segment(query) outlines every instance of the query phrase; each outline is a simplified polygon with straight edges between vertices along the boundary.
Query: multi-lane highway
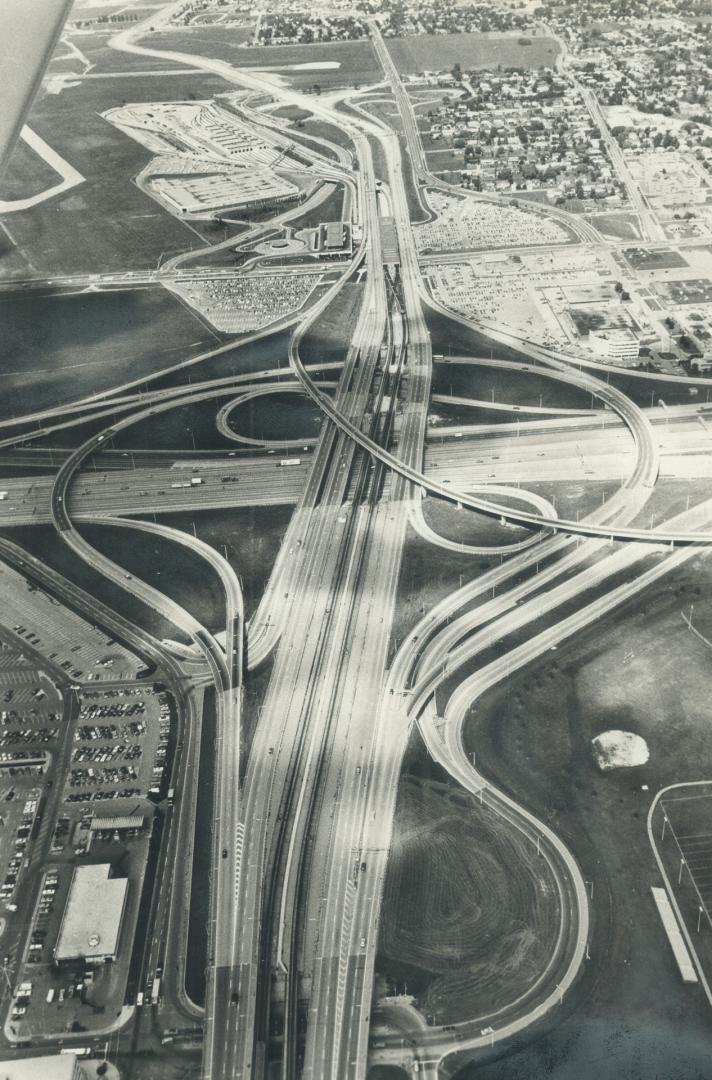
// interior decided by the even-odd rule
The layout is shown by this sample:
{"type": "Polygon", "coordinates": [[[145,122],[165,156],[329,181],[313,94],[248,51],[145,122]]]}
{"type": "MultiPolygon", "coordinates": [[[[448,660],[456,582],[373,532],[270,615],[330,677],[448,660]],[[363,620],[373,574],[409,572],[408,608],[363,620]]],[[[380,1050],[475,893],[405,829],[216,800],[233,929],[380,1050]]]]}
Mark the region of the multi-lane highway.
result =
{"type": "MultiPolygon", "coordinates": [[[[605,407],[597,411],[531,409],[537,420],[446,429],[426,448],[433,356],[423,313],[425,291],[409,214],[398,136],[357,107],[348,113],[220,61],[139,46],[140,26],[111,40],[121,50],[184,62],[338,124],[349,134],[359,166],[355,180],[346,177],[346,156],[325,170],[314,155],[314,169],[351,183],[353,208],[364,229],[359,251],[305,316],[300,316],[289,347],[290,383],[272,371],[144,393],[133,383],[3,425],[8,448],[92,418],[107,425],[69,453],[48,459],[55,475],[8,479],[0,510],[5,524],[51,519],[62,540],[90,566],[168,619],[205,661],[216,689],[218,708],[204,1064],[204,1080],[335,1080],[361,1080],[367,1073],[379,917],[399,775],[409,731],[418,722],[431,753],[465,789],[480,794],[501,820],[539,846],[556,883],[561,924],[555,949],[528,991],[491,1017],[476,1017],[456,1033],[418,1023],[411,1032],[417,1049],[401,1062],[434,1069],[455,1046],[471,1051],[521,1030],[555,1006],[578,975],[588,936],[588,903],[579,866],[553,832],[479,776],[463,754],[462,727],[470,702],[504,678],[712,541],[709,507],[694,507],[656,530],[633,526],[666,462],[700,461],[710,439],[705,418],[692,410],[641,410],[617,389],[570,365],[568,357],[538,348],[495,326],[489,336],[538,363],[537,373],[586,391],[605,407]],[[410,522],[429,540],[446,545],[423,522],[421,499],[427,493],[527,529],[499,548],[503,562],[457,590],[424,616],[387,668],[401,561],[410,522]],[[107,449],[114,437],[181,405],[229,399],[217,412],[219,431],[232,439],[229,412],[252,397],[284,390],[306,392],[324,414],[319,439],[258,442],[260,449],[175,459],[107,449]],[[119,514],[275,504],[297,503],[268,585],[246,635],[241,588],[236,572],[208,544],[157,523],[129,522],[119,514]],[[160,591],[132,576],[92,547],[75,527],[79,520],[101,520],[121,529],[141,529],[187,547],[219,577],[225,599],[224,641],[160,591]],[[351,348],[331,362],[337,382],[317,383],[300,357],[300,343],[357,267],[365,288],[351,348]],[[574,472],[577,461],[584,476],[620,480],[618,493],[580,521],[559,519],[552,501],[510,486],[574,472]],[[444,726],[435,717],[434,694],[452,675],[500,641],[531,628],[530,636],[464,680],[446,705],[444,726]],[[243,727],[242,677],[273,654],[267,689],[248,736],[243,727]],[[372,153],[378,144],[387,173],[385,188],[375,177],[372,153]],[[587,603],[586,597],[629,572],[630,578],[587,603]],[[580,600],[583,606],[551,626],[557,611],[580,600]],[[663,544],[690,545],[669,554],[663,544]],[[629,541],[611,552],[610,540],[629,541]]],[[[375,23],[371,39],[399,104],[414,171],[432,185],[410,103],[375,23]]],[[[184,921],[176,898],[165,893],[156,904],[158,936],[146,955],[149,969],[168,948],[184,949],[184,921]]],[[[436,404],[492,408],[492,404],[444,396],[436,404]]],[[[16,462],[31,465],[39,456],[30,448],[18,451],[16,462]]],[[[581,223],[575,229],[585,241],[597,240],[595,230],[581,223]]],[[[198,363],[225,350],[215,349],[185,363],[198,363]]],[[[179,279],[176,260],[161,273],[179,279]]],[[[522,413],[522,406],[500,401],[499,408],[522,413]]],[[[183,815],[171,843],[189,827],[183,815]]],[[[534,370],[527,362],[508,365],[513,370],[534,370]]],[[[384,1060],[395,1060],[392,1038],[384,1060]]]]}

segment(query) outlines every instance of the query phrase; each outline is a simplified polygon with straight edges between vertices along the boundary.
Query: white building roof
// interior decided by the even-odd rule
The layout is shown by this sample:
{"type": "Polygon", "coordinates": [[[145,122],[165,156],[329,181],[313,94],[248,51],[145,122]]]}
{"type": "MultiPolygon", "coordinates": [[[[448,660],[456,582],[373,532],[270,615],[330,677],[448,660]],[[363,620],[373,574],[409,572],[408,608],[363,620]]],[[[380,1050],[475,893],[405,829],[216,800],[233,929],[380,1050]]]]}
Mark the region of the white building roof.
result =
{"type": "Polygon", "coordinates": [[[77,1061],[76,1055],[72,1054],[38,1056],[10,1061],[0,1061],[0,1080],[59,1080],[73,1080],[76,1075],[77,1061]]]}
{"type": "Polygon", "coordinates": [[[128,878],[109,878],[110,863],[80,866],[75,869],[54,954],[57,961],[69,960],[77,958],[96,959],[113,957],[116,953],[128,888],[128,878]]]}

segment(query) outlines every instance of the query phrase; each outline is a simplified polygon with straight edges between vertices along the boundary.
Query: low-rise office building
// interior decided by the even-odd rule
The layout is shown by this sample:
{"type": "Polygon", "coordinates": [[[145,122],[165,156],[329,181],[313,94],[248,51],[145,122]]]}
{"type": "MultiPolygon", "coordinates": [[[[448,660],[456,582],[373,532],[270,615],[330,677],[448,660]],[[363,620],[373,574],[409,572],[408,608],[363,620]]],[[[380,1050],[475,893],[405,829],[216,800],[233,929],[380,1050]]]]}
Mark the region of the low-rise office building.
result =
{"type": "Polygon", "coordinates": [[[105,863],[75,867],[63,916],[58,939],[54,949],[54,960],[59,964],[81,960],[89,964],[100,964],[114,960],[117,954],[120,932],[127,899],[129,882],[127,878],[110,877],[111,865],[105,863]]]}

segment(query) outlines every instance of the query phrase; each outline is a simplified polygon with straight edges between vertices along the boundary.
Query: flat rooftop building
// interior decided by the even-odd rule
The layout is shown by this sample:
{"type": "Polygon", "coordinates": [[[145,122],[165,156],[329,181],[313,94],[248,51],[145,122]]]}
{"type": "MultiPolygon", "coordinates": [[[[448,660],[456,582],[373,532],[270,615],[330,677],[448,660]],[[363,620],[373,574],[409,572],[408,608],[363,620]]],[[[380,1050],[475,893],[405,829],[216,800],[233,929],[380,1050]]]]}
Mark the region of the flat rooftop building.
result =
{"type": "Polygon", "coordinates": [[[156,177],[151,180],[151,185],[156,194],[182,214],[208,213],[227,208],[252,208],[270,205],[295,198],[300,194],[297,186],[277,174],[264,169],[247,169],[191,176],[181,175],[156,177]]]}
{"type": "Polygon", "coordinates": [[[325,236],[324,245],[327,249],[342,248],[344,241],[344,228],[342,222],[330,222],[325,224],[325,236]]]}
{"type": "Polygon", "coordinates": [[[46,1080],[83,1080],[84,1074],[80,1066],[76,1054],[59,1054],[55,1055],[37,1056],[11,1061],[0,1062],[0,1080],[46,1080]]]}
{"type": "Polygon", "coordinates": [[[128,890],[128,878],[109,878],[111,867],[109,863],[75,867],[63,916],[57,943],[54,950],[54,959],[58,963],[80,960],[94,964],[115,960],[128,890]]]}

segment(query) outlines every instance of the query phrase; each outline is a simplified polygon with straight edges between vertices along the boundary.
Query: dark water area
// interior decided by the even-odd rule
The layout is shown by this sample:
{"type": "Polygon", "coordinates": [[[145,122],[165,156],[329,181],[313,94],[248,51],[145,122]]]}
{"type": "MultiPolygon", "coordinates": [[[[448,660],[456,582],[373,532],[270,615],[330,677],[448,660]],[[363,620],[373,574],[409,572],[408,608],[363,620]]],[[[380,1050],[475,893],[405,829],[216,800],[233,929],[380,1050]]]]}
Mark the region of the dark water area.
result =
{"type": "Polygon", "coordinates": [[[79,293],[6,294],[0,297],[0,416],[6,417],[71,401],[133,379],[144,377],[218,344],[217,338],[166,290],[152,288],[103,292],[79,293]]]}
{"type": "Polygon", "coordinates": [[[210,689],[205,692],[200,745],[199,775],[195,811],[195,826],[186,965],[186,990],[190,999],[197,1004],[203,1005],[205,1000],[210,890],[210,875],[212,864],[212,826],[214,808],[216,715],[214,690],[210,689]]]}
{"type": "Polygon", "coordinates": [[[275,393],[268,396],[254,398],[233,410],[229,417],[230,427],[238,433],[251,438],[270,440],[309,438],[318,436],[321,425],[321,414],[318,408],[310,399],[298,394],[275,393]]]}

